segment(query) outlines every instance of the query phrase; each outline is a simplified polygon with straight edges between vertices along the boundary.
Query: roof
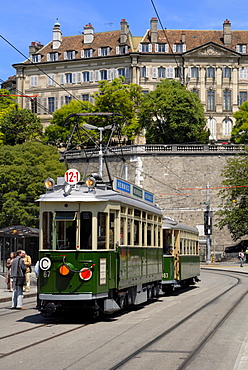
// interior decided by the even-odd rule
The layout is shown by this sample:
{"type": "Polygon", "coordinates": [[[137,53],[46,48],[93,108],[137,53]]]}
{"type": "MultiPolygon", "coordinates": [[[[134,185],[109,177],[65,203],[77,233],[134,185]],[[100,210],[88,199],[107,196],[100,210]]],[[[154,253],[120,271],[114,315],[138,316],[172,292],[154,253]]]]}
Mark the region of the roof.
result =
{"type": "Polygon", "coordinates": [[[7,236],[24,237],[22,236],[31,237],[38,237],[39,235],[39,230],[40,229],[31,227],[20,225],[14,225],[4,228],[0,229],[0,236],[7,236]]]}

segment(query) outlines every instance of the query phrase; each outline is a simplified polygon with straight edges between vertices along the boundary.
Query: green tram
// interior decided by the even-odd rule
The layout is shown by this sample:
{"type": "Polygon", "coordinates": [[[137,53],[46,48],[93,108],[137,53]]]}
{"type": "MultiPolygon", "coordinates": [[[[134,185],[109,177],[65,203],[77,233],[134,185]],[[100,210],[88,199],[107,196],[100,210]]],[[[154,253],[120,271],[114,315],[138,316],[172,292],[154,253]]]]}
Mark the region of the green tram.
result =
{"type": "Polygon", "coordinates": [[[163,292],[179,287],[192,285],[199,281],[200,271],[199,240],[199,234],[198,229],[178,222],[168,217],[163,217],[163,248],[164,252],[163,259],[163,275],[161,283],[163,292]]]}
{"type": "Polygon", "coordinates": [[[40,269],[38,283],[38,292],[41,303],[41,313],[46,315],[61,311],[73,309],[89,309],[96,317],[100,312],[111,313],[122,308],[127,305],[136,305],[146,302],[149,298],[158,296],[161,288],[161,279],[163,275],[163,260],[162,213],[160,209],[155,203],[154,195],[120,178],[115,178],[112,184],[103,182],[99,175],[93,174],[84,181],[80,181],[80,175],[77,170],[71,169],[66,172],[65,177],[57,179],[57,184],[50,178],[45,181],[46,193],[40,196],[40,269]]]}

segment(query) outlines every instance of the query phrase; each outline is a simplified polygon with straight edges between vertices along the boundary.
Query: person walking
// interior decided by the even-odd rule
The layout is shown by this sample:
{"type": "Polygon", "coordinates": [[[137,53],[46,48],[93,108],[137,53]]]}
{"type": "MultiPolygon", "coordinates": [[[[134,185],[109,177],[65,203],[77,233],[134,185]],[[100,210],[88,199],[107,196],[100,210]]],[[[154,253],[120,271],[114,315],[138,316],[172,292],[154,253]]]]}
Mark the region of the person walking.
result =
{"type": "Polygon", "coordinates": [[[243,267],[244,257],[244,253],[242,249],[239,253],[240,265],[240,267],[243,267]]]}
{"type": "Polygon", "coordinates": [[[13,278],[13,283],[12,304],[12,309],[25,309],[22,307],[23,303],[23,287],[25,283],[25,275],[26,267],[23,260],[22,255],[24,256],[25,252],[19,249],[16,253],[17,255],[13,261],[11,265],[11,270],[10,277],[13,278]]]}
{"type": "Polygon", "coordinates": [[[248,263],[248,246],[245,251],[246,263],[248,263]]]}
{"type": "Polygon", "coordinates": [[[26,284],[23,289],[24,292],[30,292],[30,281],[31,265],[32,264],[31,257],[28,255],[27,255],[25,251],[23,251],[24,255],[20,256],[23,258],[24,263],[26,267],[25,280],[26,278],[26,284]]]}
{"type": "Polygon", "coordinates": [[[6,263],[7,270],[6,277],[5,281],[7,285],[7,290],[8,288],[10,292],[13,292],[13,279],[10,278],[10,273],[12,261],[13,261],[15,257],[15,253],[11,251],[10,256],[7,260],[6,263]]]}

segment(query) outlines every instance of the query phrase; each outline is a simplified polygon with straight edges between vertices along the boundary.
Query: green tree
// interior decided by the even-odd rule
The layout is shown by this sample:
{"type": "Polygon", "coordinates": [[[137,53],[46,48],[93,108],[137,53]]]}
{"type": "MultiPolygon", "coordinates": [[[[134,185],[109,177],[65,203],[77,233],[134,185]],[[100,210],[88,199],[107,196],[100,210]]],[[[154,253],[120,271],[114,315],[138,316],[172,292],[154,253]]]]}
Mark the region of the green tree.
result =
{"type": "Polygon", "coordinates": [[[248,156],[237,156],[233,159],[228,159],[227,164],[224,168],[222,175],[225,179],[222,183],[224,187],[219,193],[222,199],[221,207],[217,214],[218,218],[218,226],[222,229],[225,225],[229,228],[232,238],[236,240],[248,234],[248,214],[247,210],[248,204],[248,156]]]}
{"type": "Polygon", "coordinates": [[[47,177],[51,177],[55,179],[59,176],[63,176],[65,171],[65,165],[59,162],[59,155],[57,149],[37,142],[27,142],[22,144],[13,146],[3,145],[0,149],[0,228],[6,227],[16,224],[20,224],[33,227],[38,227],[39,215],[39,205],[36,201],[40,194],[44,193],[44,181],[47,177]]]}
{"type": "Polygon", "coordinates": [[[25,109],[19,109],[16,107],[11,109],[2,117],[0,130],[4,136],[3,140],[5,145],[13,145],[20,144],[35,138],[39,138],[42,136],[42,132],[43,128],[39,117],[31,112],[31,110],[25,109]]]}
{"type": "Polygon", "coordinates": [[[235,112],[233,115],[236,120],[236,123],[233,128],[231,135],[231,141],[237,144],[241,144],[246,143],[248,142],[248,101],[245,101],[240,107],[239,111],[235,112]]]}
{"type": "Polygon", "coordinates": [[[158,84],[155,90],[146,94],[140,108],[139,118],[142,125],[146,130],[146,138],[148,143],[175,143],[198,142],[203,142],[208,140],[209,135],[209,131],[205,129],[206,121],[204,115],[204,109],[197,95],[187,90],[185,86],[176,81],[166,79],[158,84]]]}
{"type": "Polygon", "coordinates": [[[132,84],[124,84],[124,77],[120,76],[122,77],[116,78],[112,82],[104,80],[99,82],[99,91],[93,94],[95,101],[95,107],[96,111],[101,112],[108,112],[122,114],[125,118],[125,120],[118,120],[121,126],[121,130],[123,135],[127,135],[129,139],[133,139],[141,130],[141,126],[138,120],[137,115],[137,111],[143,98],[142,89],[139,85],[131,83],[132,84]]]}
{"type": "MultiPolygon", "coordinates": [[[[72,131],[73,126],[77,121],[82,123],[87,122],[87,119],[75,117],[73,117],[65,121],[70,114],[76,113],[93,112],[93,105],[90,103],[76,100],[72,100],[69,104],[61,106],[61,108],[54,112],[53,118],[50,125],[45,129],[45,142],[58,147],[64,147],[67,143],[72,131]]],[[[75,141],[76,140],[80,141],[80,137],[76,137],[75,141]]]]}

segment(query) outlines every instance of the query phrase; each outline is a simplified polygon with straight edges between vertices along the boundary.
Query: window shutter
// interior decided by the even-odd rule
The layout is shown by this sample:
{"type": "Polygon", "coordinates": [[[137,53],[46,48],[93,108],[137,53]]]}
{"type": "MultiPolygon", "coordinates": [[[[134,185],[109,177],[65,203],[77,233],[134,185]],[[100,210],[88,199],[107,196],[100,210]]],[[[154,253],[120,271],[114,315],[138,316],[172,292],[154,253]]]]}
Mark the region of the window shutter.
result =
{"type": "Polygon", "coordinates": [[[101,56],[101,48],[98,48],[98,56],[101,56]]]}
{"type": "Polygon", "coordinates": [[[149,78],[150,70],[150,68],[148,67],[146,67],[146,73],[145,77],[148,78],[149,78]]]}
{"type": "Polygon", "coordinates": [[[138,51],[141,52],[142,52],[142,44],[139,44],[138,47],[138,51]]]}
{"type": "Polygon", "coordinates": [[[110,53],[110,47],[107,47],[107,55],[111,54],[110,53]]]}
{"type": "Polygon", "coordinates": [[[81,83],[81,72],[78,72],[77,75],[77,82],[80,83],[81,83]]]}
{"type": "Polygon", "coordinates": [[[236,52],[239,52],[239,45],[236,45],[236,52]]]}
{"type": "Polygon", "coordinates": [[[243,71],[243,79],[247,79],[247,68],[244,68],[243,71]]]}
{"type": "Polygon", "coordinates": [[[94,79],[94,75],[93,71],[90,71],[89,74],[89,81],[92,82],[93,82],[94,79]]]}
{"type": "Polygon", "coordinates": [[[165,52],[168,53],[169,52],[169,48],[168,44],[165,44],[165,52]]]}
{"type": "Polygon", "coordinates": [[[93,49],[90,49],[90,57],[92,57],[93,53],[93,49]]]}
{"type": "Polygon", "coordinates": [[[112,73],[113,79],[115,79],[117,75],[117,69],[112,69],[112,73]]]}
{"type": "Polygon", "coordinates": [[[50,53],[48,53],[46,58],[49,63],[50,60],[50,53]]]}
{"type": "Polygon", "coordinates": [[[166,77],[172,79],[170,78],[174,78],[174,68],[170,67],[167,67],[166,70],[166,77]]]}
{"type": "Polygon", "coordinates": [[[37,98],[37,114],[40,114],[41,113],[40,104],[41,106],[40,102],[40,98],[37,98]]]}
{"type": "Polygon", "coordinates": [[[119,46],[116,46],[116,54],[120,54],[120,50],[119,46]]]}
{"type": "Polygon", "coordinates": [[[155,44],[155,52],[158,52],[158,44],[155,44]]]}
{"type": "Polygon", "coordinates": [[[44,114],[47,114],[47,98],[44,98],[43,102],[44,110],[44,114]]]}
{"type": "Polygon", "coordinates": [[[128,66],[126,69],[125,67],[125,78],[128,79],[130,78],[130,70],[128,66]]]}
{"type": "Polygon", "coordinates": [[[55,110],[59,109],[58,108],[58,97],[55,97],[55,110]]]}
{"type": "Polygon", "coordinates": [[[186,52],[186,44],[183,44],[183,49],[182,47],[183,52],[186,52]]]}
{"type": "Polygon", "coordinates": [[[64,74],[60,74],[60,84],[64,84],[64,79],[65,75],[64,74]]]}
{"type": "Polygon", "coordinates": [[[111,69],[108,69],[107,72],[107,80],[111,80],[111,69]]]}
{"type": "Polygon", "coordinates": [[[72,73],[72,83],[76,83],[76,73],[74,73],[76,72],[72,73]]]}
{"type": "Polygon", "coordinates": [[[57,53],[55,53],[55,59],[57,62],[59,54],[57,53]]]}
{"type": "Polygon", "coordinates": [[[152,69],[152,78],[156,79],[157,77],[157,69],[158,68],[154,67],[152,69]]]}
{"type": "Polygon", "coordinates": [[[148,47],[148,51],[151,52],[152,52],[152,44],[149,44],[148,47]]]}
{"type": "Polygon", "coordinates": [[[173,44],[173,53],[176,52],[176,46],[177,45],[173,44]]]}
{"type": "Polygon", "coordinates": [[[242,45],[242,53],[246,53],[246,45],[242,45]]]}
{"type": "Polygon", "coordinates": [[[74,50],[72,53],[72,59],[75,59],[76,53],[74,50]]]}
{"type": "Polygon", "coordinates": [[[61,108],[64,104],[64,96],[61,96],[61,108]]]}
{"type": "Polygon", "coordinates": [[[96,82],[99,81],[99,72],[97,69],[95,72],[95,80],[96,82]]]}
{"type": "Polygon", "coordinates": [[[64,52],[64,60],[67,60],[67,52],[64,52]]]}
{"type": "Polygon", "coordinates": [[[191,67],[188,67],[188,77],[191,78],[191,67]]]}
{"type": "Polygon", "coordinates": [[[125,53],[128,53],[129,48],[127,44],[125,47],[125,53]]]}
{"type": "Polygon", "coordinates": [[[41,62],[41,55],[38,55],[38,62],[41,62]]]}
{"type": "Polygon", "coordinates": [[[84,58],[84,50],[81,50],[81,58],[84,58]]]}

